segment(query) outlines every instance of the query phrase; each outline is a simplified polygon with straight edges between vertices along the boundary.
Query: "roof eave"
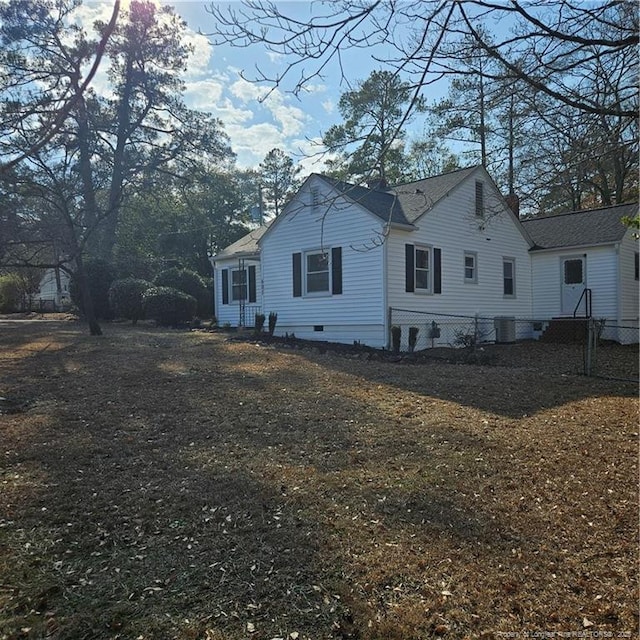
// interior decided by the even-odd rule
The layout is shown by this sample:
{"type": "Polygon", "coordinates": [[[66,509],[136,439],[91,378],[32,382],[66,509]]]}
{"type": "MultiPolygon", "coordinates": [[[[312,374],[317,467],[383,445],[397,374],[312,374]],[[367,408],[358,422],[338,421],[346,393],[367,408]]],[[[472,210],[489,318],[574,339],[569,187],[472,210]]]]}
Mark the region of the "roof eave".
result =
{"type": "Polygon", "coordinates": [[[588,248],[598,247],[615,246],[621,242],[622,238],[618,239],[599,243],[589,243],[574,245],[563,245],[552,247],[542,247],[534,246],[530,248],[531,252],[539,253],[557,251],[570,251],[588,248]]]}
{"type": "Polygon", "coordinates": [[[253,258],[258,259],[260,258],[260,251],[253,251],[249,252],[245,251],[246,252],[238,252],[230,254],[218,254],[211,257],[211,263],[224,260],[239,259],[253,258]]]}
{"type": "Polygon", "coordinates": [[[414,224],[408,223],[390,222],[385,225],[388,229],[407,231],[413,231],[419,228],[414,224]]]}

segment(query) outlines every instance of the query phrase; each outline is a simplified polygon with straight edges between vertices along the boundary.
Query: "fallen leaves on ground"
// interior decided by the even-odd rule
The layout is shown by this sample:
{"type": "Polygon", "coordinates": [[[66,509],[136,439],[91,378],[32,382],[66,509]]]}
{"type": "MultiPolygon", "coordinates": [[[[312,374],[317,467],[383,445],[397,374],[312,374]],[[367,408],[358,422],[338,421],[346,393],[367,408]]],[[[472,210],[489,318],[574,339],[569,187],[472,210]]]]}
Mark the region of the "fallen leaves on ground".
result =
{"type": "Polygon", "coordinates": [[[229,340],[224,335],[109,325],[100,339],[84,335],[82,326],[67,322],[4,327],[0,340],[0,396],[19,400],[21,410],[0,416],[0,638],[274,639],[500,638],[507,632],[538,631],[637,633],[637,483],[638,409],[636,385],[545,371],[538,353],[535,367],[482,366],[425,360],[411,365],[229,340]]]}

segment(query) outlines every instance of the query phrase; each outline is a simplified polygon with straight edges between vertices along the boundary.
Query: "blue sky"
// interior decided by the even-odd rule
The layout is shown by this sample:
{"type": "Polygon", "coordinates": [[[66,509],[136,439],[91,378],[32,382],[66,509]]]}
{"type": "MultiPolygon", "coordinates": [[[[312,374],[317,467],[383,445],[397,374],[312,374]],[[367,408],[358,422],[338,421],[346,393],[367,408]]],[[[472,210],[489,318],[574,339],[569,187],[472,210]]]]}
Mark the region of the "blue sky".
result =
{"type": "MultiPolygon", "coordinates": [[[[284,69],[287,61],[284,57],[269,53],[261,44],[247,48],[234,48],[230,46],[212,46],[205,34],[214,29],[214,19],[206,9],[211,3],[179,0],[171,2],[161,1],[170,5],[186,21],[189,28],[189,39],[194,48],[184,80],[187,88],[185,99],[189,107],[209,112],[221,120],[230,139],[239,167],[253,167],[258,165],[270,150],[277,147],[285,151],[303,166],[305,173],[323,170],[317,155],[321,150],[320,139],[330,126],[341,121],[337,106],[340,95],[351,87],[344,84],[336,67],[322,79],[313,80],[306,93],[298,97],[291,93],[292,86],[283,86],[273,91],[263,100],[270,87],[249,82],[241,78],[241,71],[251,76],[257,64],[268,72],[284,69]]],[[[350,51],[347,57],[350,66],[346,71],[351,82],[362,80],[381,65],[372,58],[373,50],[350,51]]],[[[105,18],[114,6],[107,0],[86,0],[80,9],[82,22],[88,26],[98,17],[105,18]]],[[[285,12],[293,12],[299,17],[310,16],[312,2],[279,2],[285,12]]],[[[106,83],[106,78],[98,76],[94,84],[99,91],[101,82],[106,83]]]]}
{"type": "MultiPolygon", "coordinates": [[[[308,170],[320,170],[320,165],[314,163],[314,158],[321,149],[320,138],[331,125],[341,121],[337,106],[341,93],[349,89],[341,80],[337,67],[330,70],[324,79],[317,79],[310,83],[307,92],[297,97],[291,93],[292,86],[284,85],[269,93],[270,86],[255,84],[244,80],[240,75],[243,70],[247,76],[252,78],[257,64],[268,74],[284,70],[288,60],[282,56],[270,53],[260,44],[244,49],[227,46],[219,47],[205,46],[204,40],[198,44],[199,71],[187,80],[187,100],[192,107],[208,111],[219,117],[224,123],[240,165],[257,165],[273,147],[280,147],[298,160],[304,157],[303,164],[308,170]]],[[[206,10],[206,4],[192,1],[170,3],[194,31],[210,32],[214,27],[214,19],[206,10]]],[[[371,51],[350,52],[349,59],[353,73],[348,69],[350,81],[364,80],[369,73],[381,66],[372,58],[371,51]]],[[[311,16],[311,2],[285,2],[279,3],[285,13],[293,12],[297,17],[303,18],[311,16]]]]}

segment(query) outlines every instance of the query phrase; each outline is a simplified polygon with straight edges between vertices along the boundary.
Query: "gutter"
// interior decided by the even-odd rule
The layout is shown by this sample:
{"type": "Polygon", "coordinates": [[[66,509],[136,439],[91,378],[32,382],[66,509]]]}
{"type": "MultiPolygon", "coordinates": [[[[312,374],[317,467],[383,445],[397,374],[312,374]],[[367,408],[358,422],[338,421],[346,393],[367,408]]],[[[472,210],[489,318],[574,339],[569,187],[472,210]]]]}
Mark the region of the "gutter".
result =
{"type": "Polygon", "coordinates": [[[218,261],[225,260],[240,259],[244,259],[249,258],[259,260],[260,258],[260,252],[238,252],[231,254],[218,254],[210,258],[211,263],[213,264],[218,261]]]}
{"type": "Polygon", "coordinates": [[[535,245],[529,249],[529,252],[538,253],[542,253],[558,251],[568,252],[569,251],[583,251],[590,248],[601,247],[615,246],[619,244],[619,241],[608,241],[608,242],[588,244],[560,246],[550,247],[542,247],[535,245]]]}

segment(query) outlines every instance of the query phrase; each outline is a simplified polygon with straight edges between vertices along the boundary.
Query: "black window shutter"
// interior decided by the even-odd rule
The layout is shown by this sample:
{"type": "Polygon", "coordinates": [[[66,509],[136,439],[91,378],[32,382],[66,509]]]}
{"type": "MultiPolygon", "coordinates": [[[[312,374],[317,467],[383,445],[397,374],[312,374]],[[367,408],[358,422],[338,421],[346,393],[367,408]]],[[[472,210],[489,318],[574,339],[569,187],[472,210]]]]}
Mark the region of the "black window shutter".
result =
{"type": "Polygon", "coordinates": [[[248,285],[248,294],[250,303],[256,303],[256,269],[255,265],[248,267],[248,276],[249,280],[248,285]]]}
{"type": "Polygon", "coordinates": [[[302,293],[302,253],[294,253],[292,257],[293,265],[293,297],[301,297],[302,293]]]}
{"type": "Polygon", "coordinates": [[[342,256],[341,247],[334,247],[332,250],[332,294],[342,294],[342,256]]]}
{"type": "Polygon", "coordinates": [[[433,283],[433,288],[434,294],[442,294],[441,262],[441,248],[433,248],[433,266],[434,270],[433,283]]]}
{"type": "Polygon", "coordinates": [[[405,287],[405,292],[414,292],[415,288],[415,258],[414,245],[410,244],[405,244],[405,257],[406,255],[405,264],[406,268],[405,287]]]}
{"type": "Polygon", "coordinates": [[[229,297],[228,274],[228,269],[223,269],[221,273],[222,277],[222,304],[229,304],[229,297]]]}

